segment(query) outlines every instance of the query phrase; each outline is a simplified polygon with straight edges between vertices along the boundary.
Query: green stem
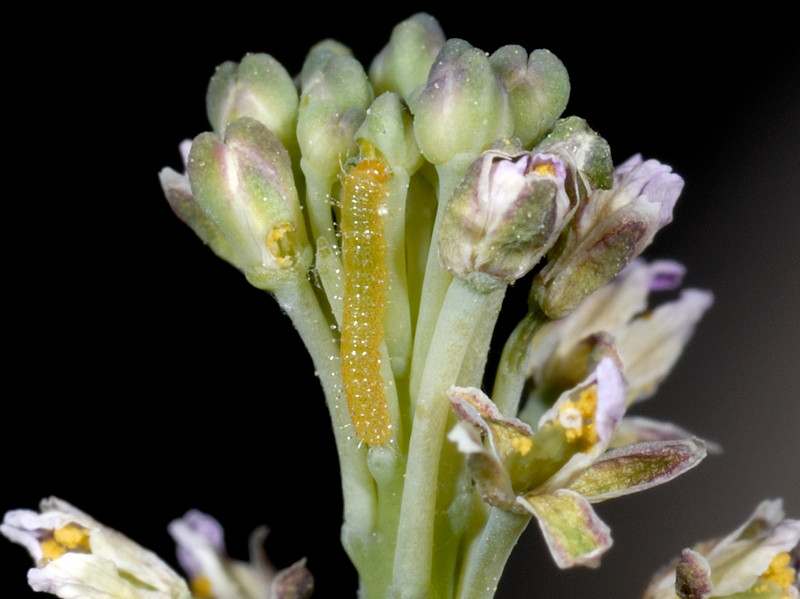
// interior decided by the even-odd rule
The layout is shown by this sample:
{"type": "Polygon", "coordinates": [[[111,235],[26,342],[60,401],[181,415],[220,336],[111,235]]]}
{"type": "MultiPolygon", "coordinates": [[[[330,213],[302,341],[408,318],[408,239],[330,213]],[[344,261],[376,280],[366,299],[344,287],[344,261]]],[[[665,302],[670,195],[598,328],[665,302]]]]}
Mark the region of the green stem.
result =
{"type": "Polygon", "coordinates": [[[333,200],[331,196],[331,190],[336,177],[320,176],[313,172],[309,164],[303,159],[300,164],[305,175],[307,216],[311,230],[311,239],[315,240],[322,236],[333,247],[338,247],[338,243],[332,215],[333,200]]]}
{"type": "Polygon", "coordinates": [[[447,389],[454,384],[460,371],[464,356],[472,340],[472,332],[480,320],[487,317],[487,308],[494,296],[488,287],[481,288],[472,281],[453,279],[448,290],[431,343],[414,415],[397,537],[392,586],[389,597],[423,599],[429,596],[433,553],[434,525],[439,477],[439,462],[450,405],[446,395],[447,389]]]}
{"type": "Polygon", "coordinates": [[[274,289],[274,296],[283,310],[291,319],[310,355],[324,392],[331,419],[340,465],[344,503],[344,518],[351,532],[368,538],[372,531],[376,501],[373,481],[366,464],[366,448],[359,448],[360,440],[353,434],[346,402],[343,395],[338,339],[331,328],[331,324],[320,306],[311,284],[303,275],[274,289]]]}
{"type": "Polygon", "coordinates": [[[530,515],[518,514],[493,507],[490,512],[489,518],[480,535],[473,540],[468,550],[456,599],[492,599],[511,551],[531,519],[530,515]]]}
{"type": "Polygon", "coordinates": [[[436,169],[439,179],[437,215],[434,224],[421,293],[419,311],[412,353],[410,392],[412,403],[418,395],[423,374],[427,367],[429,350],[439,314],[452,276],[441,264],[439,257],[437,235],[441,217],[447,202],[469,166],[478,155],[458,155],[445,164],[437,165],[436,169]]]}
{"type": "Polygon", "coordinates": [[[541,326],[549,321],[547,317],[535,303],[528,312],[513,330],[504,346],[498,367],[492,395],[492,399],[502,414],[512,417],[517,415],[526,377],[526,368],[533,338],[541,326]]]}
{"type": "Polygon", "coordinates": [[[385,238],[387,250],[387,274],[386,293],[387,299],[384,318],[385,341],[391,360],[392,369],[396,377],[406,377],[410,366],[412,338],[411,313],[409,302],[406,261],[405,216],[409,177],[404,168],[393,168],[393,175],[388,184],[390,192],[386,202],[387,216],[385,220],[385,238]]]}

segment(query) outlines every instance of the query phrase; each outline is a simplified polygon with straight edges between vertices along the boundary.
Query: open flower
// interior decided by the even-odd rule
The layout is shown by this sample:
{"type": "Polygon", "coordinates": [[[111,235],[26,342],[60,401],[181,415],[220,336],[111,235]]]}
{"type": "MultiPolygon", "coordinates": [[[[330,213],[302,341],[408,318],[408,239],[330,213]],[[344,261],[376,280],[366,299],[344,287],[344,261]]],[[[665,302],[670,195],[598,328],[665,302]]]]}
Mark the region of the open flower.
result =
{"type": "Polygon", "coordinates": [[[642,599],[699,599],[718,598],[741,599],[796,599],[800,596],[796,568],[796,558],[791,555],[800,542],[800,520],[784,519],[782,500],[763,501],[746,522],[726,537],[705,542],[684,551],[682,557],[663,569],[651,582],[642,599]]]}
{"type": "MultiPolygon", "coordinates": [[[[527,376],[533,383],[534,389],[524,409],[523,419],[531,423],[564,391],[583,379],[598,358],[609,354],[619,363],[625,378],[628,405],[652,395],[671,370],[691,337],[698,322],[713,301],[712,293],[696,289],[684,289],[678,298],[649,310],[648,301],[653,292],[674,290],[680,286],[685,270],[682,265],[671,261],[657,261],[650,263],[637,259],[615,278],[591,295],[575,310],[563,319],[545,324],[534,338],[527,366],[527,376]]],[[[669,424],[657,423],[641,418],[626,418],[617,431],[617,436],[624,434],[628,441],[689,436],[669,424]],[[639,439],[630,438],[641,428],[639,439]]]]}
{"type": "Polygon", "coordinates": [[[26,548],[37,565],[28,572],[28,581],[33,590],[54,594],[64,599],[187,599],[191,597],[186,582],[159,558],[118,532],[108,528],[63,500],[52,497],[41,501],[40,512],[28,510],[14,510],[7,512],[0,530],[6,537],[26,548]]]}
{"type": "Polygon", "coordinates": [[[188,575],[195,597],[209,599],[304,599],[310,596],[313,589],[313,578],[305,566],[305,560],[300,560],[288,568],[278,572],[269,562],[263,549],[263,544],[267,531],[265,527],[260,527],[253,532],[250,539],[250,549],[251,559],[249,563],[233,560],[227,556],[224,543],[224,530],[215,518],[196,510],[190,510],[183,518],[172,521],[169,526],[169,532],[176,542],[178,560],[188,575]]]}
{"type": "Polygon", "coordinates": [[[612,542],[609,529],[595,513],[590,504],[642,490],[666,482],[695,466],[706,454],[703,443],[695,439],[644,442],[609,450],[616,426],[625,413],[626,401],[622,376],[612,359],[604,358],[584,381],[564,393],[541,418],[536,431],[518,419],[504,417],[490,399],[477,388],[451,388],[449,394],[453,408],[461,421],[449,435],[466,458],[478,492],[487,503],[510,511],[534,514],[556,563],[562,568],[580,565],[595,567],[612,542]]]}

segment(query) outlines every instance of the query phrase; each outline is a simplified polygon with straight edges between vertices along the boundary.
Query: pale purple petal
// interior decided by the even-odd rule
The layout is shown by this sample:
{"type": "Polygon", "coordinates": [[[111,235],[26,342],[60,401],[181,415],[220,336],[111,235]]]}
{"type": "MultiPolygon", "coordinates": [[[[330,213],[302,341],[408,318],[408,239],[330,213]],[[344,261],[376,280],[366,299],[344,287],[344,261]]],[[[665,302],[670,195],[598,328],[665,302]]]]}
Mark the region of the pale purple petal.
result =
{"type": "MultiPolygon", "coordinates": [[[[658,441],[679,440],[693,437],[691,432],[671,422],[659,421],[639,416],[626,416],[621,420],[616,429],[610,447],[614,448],[649,441],[658,441]]],[[[718,454],[722,452],[721,446],[716,443],[703,439],[707,452],[711,454],[718,454]]]]}
{"type": "Polygon", "coordinates": [[[595,416],[595,428],[601,443],[605,448],[611,440],[615,427],[625,414],[626,406],[626,394],[624,381],[618,368],[611,358],[604,358],[598,365],[595,371],[597,379],[597,392],[598,396],[597,409],[595,416]]]}
{"type": "Polygon", "coordinates": [[[651,267],[651,282],[650,289],[654,291],[671,290],[679,287],[687,269],[678,262],[664,260],[652,262],[651,267]]]}

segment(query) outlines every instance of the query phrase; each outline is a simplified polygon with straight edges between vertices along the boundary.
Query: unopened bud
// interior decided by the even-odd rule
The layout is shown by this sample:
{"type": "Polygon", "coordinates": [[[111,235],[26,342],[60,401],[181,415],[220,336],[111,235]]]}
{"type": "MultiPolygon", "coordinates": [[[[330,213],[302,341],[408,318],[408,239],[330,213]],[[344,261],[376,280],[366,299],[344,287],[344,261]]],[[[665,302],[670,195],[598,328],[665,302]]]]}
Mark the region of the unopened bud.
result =
{"type": "Polygon", "coordinates": [[[568,73],[562,62],[549,50],[541,49],[528,54],[522,46],[510,45],[499,49],[490,56],[490,63],[506,85],[509,95],[515,124],[514,134],[526,148],[551,128],[566,107],[569,98],[570,88],[568,73]]]}
{"type": "Polygon", "coordinates": [[[609,145],[606,140],[588,126],[584,119],[574,116],[558,120],[548,135],[540,140],[531,151],[552,153],[560,157],[568,168],[566,188],[572,200],[577,204],[584,201],[593,190],[611,188],[614,169],[609,145]]]}
{"type": "Polygon", "coordinates": [[[450,39],[445,43],[430,72],[426,85],[410,103],[414,116],[415,133],[420,147],[426,159],[436,165],[445,163],[459,154],[477,154],[490,147],[495,141],[512,135],[514,124],[507,91],[504,85],[492,68],[485,53],[460,39],[450,39]]]}
{"type": "Polygon", "coordinates": [[[297,137],[301,150],[304,171],[310,171],[318,177],[331,177],[338,173],[347,156],[357,150],[354,135],[364,118],[366,111],[373,99],[373,91],[362,66],[352,56],[343,53],[337,54],[335,50],[344,51],[336,45],[330,50],[331,41],[315,47],[307,58],[302,77],[303,84],[297,130],[297,137]]]}
{"type": "Polygon", "coordinates": [[[193,199],[200,211],[224,239],[231,254],[225,257],[244,273],[252,284],[260,288],[269,289],[289,272],[308,268],[312,252],[306,236],[287,152],[272,132],[262,123],[250,118],[241,118],[228,125],[224,142],[213,133],[200,134],[193,142],[187,166],[193,199]]]}
{"type": "Polygon", "coordinates": [[[298,93],[291,77],[282,65],[269,54],[247,54],[240,63],[226,62],[219,66],[209,83],[206,99],[208,117],[214,131],[220,136],[224,136],[227,124],[241,117],[251,117],[263,123],[274,133],[286,148],[294,144],[294,131],[297,117],[298,93]]]}
{"type": "Polygon", "coordinates": [[[405,97],[409,97],[414,90],[425,83],[434,60],[445,42],[445,37],[439,24],[435,18],[425,13],[417,13],[394,27],[389,42],[374,59],[369,69],[370,77],[378,94],[388,91],[396,92],[405,97]]]}
{"type": "Polygon", "coordinates": [[[355,136],[357,140],[366,140],[379,150],[393,168],[401,168],[412,174],[421,165],[422,157],[413,132],[413,119],[402,99],[398,94],[387,92],[376,98],[370,106],[365,119],[355,136]]]}
{"type": "Polygon", "coordinates": [[[588,296],[615,276],[650,244],[657,231],[670,222],[674,205],[683,187],[683,179],[671,171],[670,167],[655,160],[643,161],[640,155],[636,155],[616,169],[612,189],[594,191],[564,232],[564,239],[546,266],[536,277],[531,293],[547,315],[552,318],[563,317],[577,306],[588,296]]]}

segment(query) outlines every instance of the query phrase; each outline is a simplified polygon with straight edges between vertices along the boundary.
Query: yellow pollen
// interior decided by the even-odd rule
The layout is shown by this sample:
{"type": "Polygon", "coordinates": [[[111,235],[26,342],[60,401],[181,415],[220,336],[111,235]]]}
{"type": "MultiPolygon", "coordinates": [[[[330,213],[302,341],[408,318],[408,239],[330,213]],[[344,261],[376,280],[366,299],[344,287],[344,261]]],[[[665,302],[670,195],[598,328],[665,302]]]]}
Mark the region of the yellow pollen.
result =
{"type": "Polygon", "coordinates": [[[597,408],[597,390],[595,385],[581,392],[578,401],[576,402],[576,406],[584,417],[588,419],[593,419],[597,408]]]}
{"type": "Polygon", "coordinates": [[[207,576],[201,574],[191,579],[190,584],[191,589],[194,596],[203,599],[210,599],[214,597],[210,580],[207,576]]]}
{"type": "Polygon", "coordinates": [[[52,560],[56,559],[68,551],[63,546],[59,544],[53,538],[49,538],[39,543],[43,553],[43,559],[48,560],[52,560]]]}
{"type": "Polygon", "coordinates": [[[521,455],[524,456],[528,454],[532,448],[533,443],[530,438],[526,437],[516,437],[511,440],[512,447],[521,455]]]}
{"type": "Polygon", "coordinates": [[[53,531],[53,536],[44,540],[40,544],[44,559],[53,560],[70,551],[82,553],[90,553],[89,537],[83,529],[71,524],[69,524],[59,529],[53,531]]]}
{"type": "Polygon", "coordinates": [[[294,230],[292,223],[285,223],[271,229],[267,237],[267,246],[270,251],[277,260],[280,266],[284,266],[292,261],[291,248],[289,236],[294,230]]]}
{"type": "Polygon", "coordinates": [[[786,589],[796,581],[796,571],[790,565],[790,555],[786,552],[782,552],[775,557],[771,562],[766,571],[762,574],[762,578],[778,584],[782,589],[786,589]]]}
{"type": "Polygon", "coordinates": [[[534,167],[533,171],[540,175],[549,176],[555,176],[556,172],[554,166],[548,163],[543,163],[534,167]]]}
{"type": "Polygon", "coordinates": [[[559,421],[564,428],[566,440],[570,443],[580,443],[579,450],[585,452],[598,442],[598,436],[594,424],[594,419],[597,406],[597,399],[596,386],[592,386],[581,392],[577,401],[566,401],[559,409],[559,421]]]}

